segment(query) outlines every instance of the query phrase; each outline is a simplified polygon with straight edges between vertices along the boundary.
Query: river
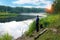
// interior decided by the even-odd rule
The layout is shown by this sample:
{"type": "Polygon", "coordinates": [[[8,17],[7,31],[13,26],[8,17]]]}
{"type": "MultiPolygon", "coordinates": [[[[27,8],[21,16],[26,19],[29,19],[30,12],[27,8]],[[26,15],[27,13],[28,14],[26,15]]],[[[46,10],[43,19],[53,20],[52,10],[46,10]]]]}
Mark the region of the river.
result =
{"type": "MultiPolygon", "coordinates": [[[[23,34],[25,34],[23,33],[29,29],[29,25],[34,21],[32,20],[35,20],[36,15],[39,15],[41,17],[46,17],[45,12],[44,14],[40,13],[38,14],[23,14],[25,15],[20,18],[21,19],[23,18],[23,20],[21,20],[16,21],[15,19],[12,21],[8,22],[0,23],[0,35],[5,34],[3,33],[8,33],[14,37],[14,39],[18,38],[19,37],[23,34]],[[27,17],[27,15],[28,15],[28,16],[27,17]],[[30,16],[29,17],[29,15],[30,15],[30,16]],[[25,18],[25,16],[26,16],[26,17],[25,18]],[[33,16],[34,16],[34,17],[33,18],[33,16]]],[[[23,15],[22,13],[21,15],[23,15]]],[[[18,18],[19,20],[19,17],[18,18]]]]}

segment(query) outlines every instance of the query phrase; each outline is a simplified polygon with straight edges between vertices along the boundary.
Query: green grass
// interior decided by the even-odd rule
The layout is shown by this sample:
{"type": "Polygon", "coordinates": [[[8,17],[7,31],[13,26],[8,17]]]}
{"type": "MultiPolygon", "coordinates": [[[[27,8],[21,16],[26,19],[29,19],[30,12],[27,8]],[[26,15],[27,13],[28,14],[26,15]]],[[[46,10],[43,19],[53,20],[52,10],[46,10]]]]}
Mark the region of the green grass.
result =
{"type": "Polygon", "coordinates": [[[19,15],[15,13],[11,13],[5,12],[7,13],[3,12],[0,12],[0,18],[4,18],[15,17],[19,15]]]}
{"type": "Polygon", "coordinates": [[[12,36],[7,33],[3,35],[1,37],[0,35],[0,40],[12,40],[12,36]]]}
{"type": "Polygon", "coordinates": [[[49,28],[47,32],[46,32],[37,39],[38,40],[60,40],[60,14],[52,14],[54,15],[49,15],[47,18],[41,19],[41,22],[45,27],[49,28]],[[53,30],[54,29],[58,30],[55,32],[53,30]],[[51,31],[50,29],[51,27],[52,29],[51,31]],[[48,26],[46,26],[46,25],[47,25],[48,26]]]}
{"type": "Polygon", "coordinates": [[[52,15],[47,16],[49,17],[43,18],[40,20],[40,23],[44,25],[44,27],[49,27],[56,26],[60,25],[60,14],[54,14],[52,15]]]}
{"type": "Polygon", "coordinates": [[[26,33],[27,36],[30,36],[36,28],[35,23],[35,21],[34,21],[30,24],[29,29],[26,33]]]}
{"type": "Polygon", "coordinates": [[[60,34],[56,33],[52,32],[54,31],[49,30],[46,32],[37,39],[38,40],[60,40],[60,34]]]}
{"type": "MultiPolygon", "coordinates": [[[[48,29],[53,28],[57,29],[57,33],[55,33],[51,30],[49,30],[43,34],[43,35],[38,38],[37,40],[60,40],[60,14],[52,14],[50,15],[49,15],[45,18],[41,18],[43,19],[39,20],[39,23],[43,24],[44,28],[50,28],[48,29]]],[[[32,32],[34,32],[36,28],[35,24],[35,20],[31,25],[30,23],[29,29],[27,33],[28,36],[32,34],[34,33],[32,32]]]]}

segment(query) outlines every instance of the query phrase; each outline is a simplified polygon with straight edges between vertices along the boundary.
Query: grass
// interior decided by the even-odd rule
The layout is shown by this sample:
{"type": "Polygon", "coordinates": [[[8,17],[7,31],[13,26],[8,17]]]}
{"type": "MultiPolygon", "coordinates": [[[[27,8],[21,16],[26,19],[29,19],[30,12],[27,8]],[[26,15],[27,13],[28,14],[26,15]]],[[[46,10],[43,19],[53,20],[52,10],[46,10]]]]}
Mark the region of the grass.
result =
{"type": "Polygon", "coordinates": [[[51,27],[56,25],[60,25],[60,17],[59,19],[60,15],[60,14],[55,14],[51,15],[47,16],[49,17],[43,18],[40,20],[40,23],[44,25],[44,27],[51,27]]]}
{"type": "Polygon", "coordinates": [[[54,31],[49,30],[46,32],[37,39],[38,40],[60,40],[60,34],[56,33],[52,32],[54,31]]]}
{"type": "Polygon", "coordinates": [[[29,29],[26,33],[27,36],[30,36],[36,28],[35,23],[35,21],[34,21],[30,24],[29,29]]]}
{"type": "MultiPolygon", "coordinates": [[[[60,40],[60,14],[51,14],[53,15],[48,15],[48,17],[44,18],[43,17],[40,21],[39,19],[39,23],[43,24],[44,28],[49,28],[49,29],[47,32],[46,32],[36,40],[60,40]],[[50,30],[51,29],[50,28],[55,29],[57,29],[57,32],[53,32],[53,30],[50,30]]],[[[36,27],[35,24],[35,20],[31,25],[30,23],[29,29],[27,33],[28,36],[34,33],[32,32],[35,31],[36,27]]]]}
{"type": "Polygon", "coordinates": [[[3,35],[1,37],[0,35],[0,40],[12,40],[12,36],[7,33],[3,35]]]}
{"type": "Polygon", "coordinates": [[[41,23],[46,27],[50,29],[49,30],[39,37],[37,40],[60,40],[60,14],[52,14],[54,15],[49,15],[47,18],[41,19],[41,23]],[[56,29],[56,32],[53,31],[53,29],[56,29]],[[47,23],[47,27],[46,25],[47,23]],[[52,31],[51,29],[52,27],[52,31]]]}
{"type": "Polygon", "coordinates": [[[11,17],[15,17],[19,14],[14,13],[2,12],[0,12],[0,18],[7,18],[11,17]]]}

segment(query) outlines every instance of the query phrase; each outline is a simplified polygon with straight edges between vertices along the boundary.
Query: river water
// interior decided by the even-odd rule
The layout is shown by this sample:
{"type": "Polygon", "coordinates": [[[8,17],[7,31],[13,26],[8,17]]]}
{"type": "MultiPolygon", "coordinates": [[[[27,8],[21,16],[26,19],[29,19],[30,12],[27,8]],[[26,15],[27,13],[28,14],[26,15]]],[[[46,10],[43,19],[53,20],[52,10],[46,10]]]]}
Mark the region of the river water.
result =
{"type": "Polygon", "coordinates": [[[40,13],[35,15],[35,14],[32,14],[32,15],[31,14],[28,15],[28,14],[27,15],[24,15],[22,17],[20,16],[20,18],[18,16],[17,19],[20,19],[16,21],[16,18],[13,21],[10,21],[10,22],[4,22],[3,24],[2,22],[0,23],[0,35],[4,34],[4,33],[8,33],[14,37],[15,40],[17,38],[23,35],[22,34],[24,34],[25,31],[27,31],[29,29],[29,25],[34,21],[34,18],[36,18],[36,15],[40,15],[40,17],[46,17],[45,13],[44,14],[41,14],[40,13]],[[30,16],[29,16],[30,15],[30,16]]]}

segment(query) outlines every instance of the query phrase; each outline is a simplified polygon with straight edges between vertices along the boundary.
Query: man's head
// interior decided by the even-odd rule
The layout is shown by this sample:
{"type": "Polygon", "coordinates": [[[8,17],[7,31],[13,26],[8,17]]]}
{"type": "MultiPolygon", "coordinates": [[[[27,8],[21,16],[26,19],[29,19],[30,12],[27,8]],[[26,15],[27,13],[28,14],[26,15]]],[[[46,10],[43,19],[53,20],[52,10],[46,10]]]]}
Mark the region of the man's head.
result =
{"type": "Polygon", "coordinates": [[[36,16],[39,17],[39,15],[36,16]]]}

